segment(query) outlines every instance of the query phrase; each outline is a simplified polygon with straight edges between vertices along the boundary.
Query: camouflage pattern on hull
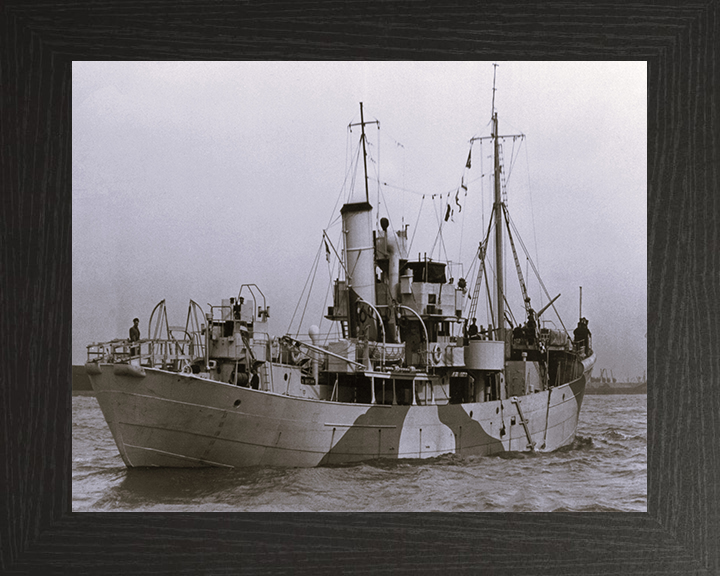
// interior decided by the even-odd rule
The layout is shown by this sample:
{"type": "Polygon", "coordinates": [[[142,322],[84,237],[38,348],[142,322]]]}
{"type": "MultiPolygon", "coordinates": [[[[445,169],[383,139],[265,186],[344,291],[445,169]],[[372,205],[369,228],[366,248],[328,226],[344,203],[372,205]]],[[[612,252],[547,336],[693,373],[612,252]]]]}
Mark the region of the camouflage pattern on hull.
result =
{"type": "Polygon", "coordinates": [[[195,376],[156,369],[120,370],[113,364],[98,364],[90,377],[97,399],[127,467],[187,467],[210,466],[233,467],[256,466],[307,467],[355,462],[378,458],[429,458],[449,453],[465,456],[485,455],[508,451],[552,451],[573,440],[589,370],[573,382],[531,395],[494,401],[436,405],[372,405],[313,400],[236,386],[195,376]]]}

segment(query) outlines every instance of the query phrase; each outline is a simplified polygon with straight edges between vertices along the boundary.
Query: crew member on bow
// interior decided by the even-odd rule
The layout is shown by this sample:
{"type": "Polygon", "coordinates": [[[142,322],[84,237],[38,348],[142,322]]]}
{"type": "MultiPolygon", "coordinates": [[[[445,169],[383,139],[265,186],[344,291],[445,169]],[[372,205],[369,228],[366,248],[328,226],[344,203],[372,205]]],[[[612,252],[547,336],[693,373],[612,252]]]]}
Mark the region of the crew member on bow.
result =
{"type": "MultiPolygon", "coordinates": [[[[129,330],[129,340],[132,342],[138,342],[140,339],[139,318],[134,318],[133,322],[133,326],[129,330]]],[[[132,346],[130,349],[131,356],[135,356],[139,354],[139,346],[132,346]]]]}

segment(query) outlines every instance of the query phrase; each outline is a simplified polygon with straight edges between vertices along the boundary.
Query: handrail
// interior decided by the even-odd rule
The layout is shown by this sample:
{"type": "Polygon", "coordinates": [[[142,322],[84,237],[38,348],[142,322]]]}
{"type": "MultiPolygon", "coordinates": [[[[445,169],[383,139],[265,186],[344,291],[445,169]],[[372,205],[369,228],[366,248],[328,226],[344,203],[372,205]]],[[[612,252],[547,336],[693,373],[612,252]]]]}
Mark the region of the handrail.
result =
{"type": "Polygon", "coordinates": [[[166,367],[172,363],[176,368],[182,360],[188,363],[194,359],[191,354],[184,353],[184,344],[192,344],[191,340],[149,338],[134,341],[118,339],[107,342],[94,343],[87,346],[87,362],[128,363],[132,360],[147,361],[152,367],[159,366],[166,367]],[[138,353],[134,354],[133,349],[138,349],[138,353]]]}
{"type": "Polygon", "coordinates": [[[269,316],[269,308],[267,305],[265,296],[258,286],[253,283],[248,284],[242,284],[238,293],[238,300],[242,297],[243,289],[246,288],[250,293],[253,299],[253,309],[252,313],[253,319],[258,318],[260,322],[265,322],[269,316]],[[256,289],[262,299],[262,306],[257,311],[255,310],[258,304],[257,298],[255,294],[256,289]]]}
{"type": "Polygon", "coordinates": [[[426,346],[425,355],[425,362],[426,366],[429,366],[429,356],[428,358],[429,353],[428,349],[429,343],[429,337],[428,333],[427,328],[421,316],[413,309],[409,307],[401,305],[397,305],[398,308],[404,309],[408,310],[417,316],[420,322],[423,327],[425,335],[426,346]]]}
{"type": "MultiPolygon", "coordinates": [[[[381,329],[383,340],[383,350],[382,354],[381,365],[384,366],[385,364],[385,346],[386,342],[384,326],[383,322],[378,310],[371,304],[367,302],[358,296],[357,301],[362,303],[368,306],[376,315],[381,329]]],[[[369,365],[368,368],[372,368],[369,365]]]]}

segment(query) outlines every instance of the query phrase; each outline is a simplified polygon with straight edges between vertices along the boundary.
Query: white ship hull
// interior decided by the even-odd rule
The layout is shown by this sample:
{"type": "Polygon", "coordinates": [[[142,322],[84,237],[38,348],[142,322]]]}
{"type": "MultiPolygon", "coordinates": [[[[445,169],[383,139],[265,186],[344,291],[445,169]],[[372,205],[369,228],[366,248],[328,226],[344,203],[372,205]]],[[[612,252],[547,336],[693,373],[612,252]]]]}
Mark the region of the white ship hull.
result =
{"type": "Polygon", "coordinates": [[[361,461],[379,458],[430,458],[445,454],[479,456],[511,451],[552,451],[573,441],[587,381],[595,358],[584,362],[586,370],[580,378],[566,384],[515,399],[442,405],[372,405],[313,400],[236,386],[195,376],[150,368],[117,370],[114,364],[97,364],[90,376],[97,399],[127,467],[190,467],[207,466],[236,467],[257,466],[308,467],[361,461]],[[527,433],[522,421],[526,419],[527,433]]]}

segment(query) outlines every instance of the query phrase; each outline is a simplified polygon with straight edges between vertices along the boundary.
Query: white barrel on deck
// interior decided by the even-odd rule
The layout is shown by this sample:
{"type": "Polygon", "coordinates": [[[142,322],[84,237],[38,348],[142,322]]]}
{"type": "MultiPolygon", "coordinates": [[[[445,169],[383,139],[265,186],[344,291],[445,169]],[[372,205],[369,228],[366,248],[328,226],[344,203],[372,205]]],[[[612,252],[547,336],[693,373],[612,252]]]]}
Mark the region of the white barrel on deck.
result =
{"type": "Polygon", "coordinates": [[[504,369],[505,341],[475,340],[470,339],[465,347],[465,366],[467,369],[476,370],[499,371],[504,369]]]}

